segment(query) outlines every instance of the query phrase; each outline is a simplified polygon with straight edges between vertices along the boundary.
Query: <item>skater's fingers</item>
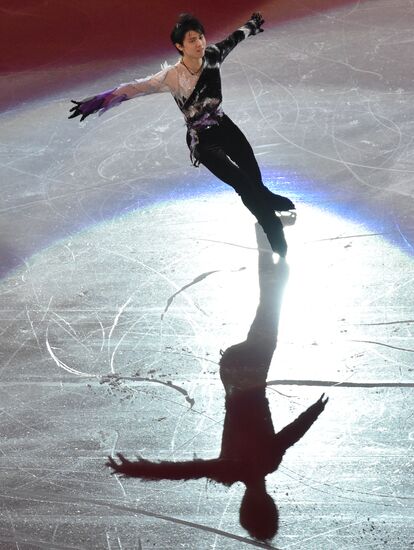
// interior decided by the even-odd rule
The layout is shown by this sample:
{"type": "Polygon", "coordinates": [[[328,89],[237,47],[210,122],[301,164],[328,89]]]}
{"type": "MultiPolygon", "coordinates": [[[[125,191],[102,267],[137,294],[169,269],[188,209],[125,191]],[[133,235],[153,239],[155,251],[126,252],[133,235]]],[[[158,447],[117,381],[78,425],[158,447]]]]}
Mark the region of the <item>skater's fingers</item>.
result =
{"type": "Polygon", "coordinates": [[[118,466],[118,465],[115,461],[111,456],[108,456],[107,459],[107,463],[106,461],[105,465],[114,469],[115,470],[117,470],[118,466]]]}
{"type": "Polygon", "coordinates": [[[325,393],[323,393],[320,398],[319,401],[320,405],[321,404],[324,408],[327,402],[328,402],[329,398],[325,396],[325,393]]]}
{"type": "Polygon", "coordinates": [[[124,457],[122,453],[117,453],[117,455],[123,466],[124,465],[129,463],[129,460],[124,457]]]}
{"type": "Polygon", "coordinates": [[[261,12],[254,12],[252,15],[252,19],[254,19],[257,23],[262,24],[264,23],[264,20],[262,16],[261,12]]]}

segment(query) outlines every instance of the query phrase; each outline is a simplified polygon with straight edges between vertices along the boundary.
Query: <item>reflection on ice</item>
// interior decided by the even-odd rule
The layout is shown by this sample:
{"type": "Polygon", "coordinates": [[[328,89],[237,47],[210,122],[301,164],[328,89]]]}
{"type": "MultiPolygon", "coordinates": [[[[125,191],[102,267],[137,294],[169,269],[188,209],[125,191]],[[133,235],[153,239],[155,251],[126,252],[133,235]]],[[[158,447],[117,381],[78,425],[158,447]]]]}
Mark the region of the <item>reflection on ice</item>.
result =
{"type": "MultiPolygon", "coordinates": [[[[282,296],[288,273],[286,263],[282,258],[277,265],[273,263],[271,250],[262,229],[256,224],[257,243],[259,252],[259,280],[260,296],[258,308],[246,340],[231,346],[223,352],[220,361],[220,375],[225,391],[225,415],[220,456],[215,459],[174,462],[152,462],[143,458],[133,461],[126,459],[122,454],[118,454],[119,462],[109,457],[108,464],[116,473],[145,480],[186,480],[204,478],[229,486],[239,481],[245,485],[246,489],[240,505],[240,522],[253,538],[270,541],[278,531],[278,510],[273,500],[267,492],[265,478],[278,468],[287,449],[296,443],[308,430],[323,410],[327,401],[323,396],[290,424],[275,435],[265,391],[267,374],[276,346],[279,318],[282,296]]],[[[243,308],[243,298],[239,297],[239,309],[243,308]]]]}

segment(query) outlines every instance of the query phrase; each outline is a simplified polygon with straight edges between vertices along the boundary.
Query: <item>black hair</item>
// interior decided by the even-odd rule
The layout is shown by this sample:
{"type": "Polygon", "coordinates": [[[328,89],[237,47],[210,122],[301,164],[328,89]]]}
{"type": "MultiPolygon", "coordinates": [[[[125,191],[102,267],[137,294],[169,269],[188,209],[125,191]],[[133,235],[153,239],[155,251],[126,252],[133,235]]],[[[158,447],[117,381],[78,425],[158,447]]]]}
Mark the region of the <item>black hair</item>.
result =
{"type": "MultiPolygon", "coordinates": [[[[184,13],[179,15],[177,22],[173,28],[170,37],[173,44],[175,46],[176,43],[182,45],[184,40],[185,34],[189,31],[194,31],[204,35],[205,33],[204,28],[201,22],[190,13],[184,13]]],[[[177,48],[176,48],[179,52],[182,56],[182,52],[177,48]]]]}

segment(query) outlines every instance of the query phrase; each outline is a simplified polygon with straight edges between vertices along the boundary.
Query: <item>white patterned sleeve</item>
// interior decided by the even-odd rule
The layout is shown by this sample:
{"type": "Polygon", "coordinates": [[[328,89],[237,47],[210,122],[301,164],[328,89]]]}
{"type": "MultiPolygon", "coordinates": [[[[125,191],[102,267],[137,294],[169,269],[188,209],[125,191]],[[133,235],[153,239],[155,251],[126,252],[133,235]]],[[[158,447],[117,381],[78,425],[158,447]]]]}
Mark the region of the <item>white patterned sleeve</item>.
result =
{"type": "Polygon", "coordinates": [[[112,93],[113,96],[123,96],[125,100],[128,100],[137,97],[151,94],[171,91],[170,80],[168,76],[172,67],[170,66],[165,66],[157,73],[140,79],[136,79],[128,83],[124,83],[117,87],[112,93]]]}

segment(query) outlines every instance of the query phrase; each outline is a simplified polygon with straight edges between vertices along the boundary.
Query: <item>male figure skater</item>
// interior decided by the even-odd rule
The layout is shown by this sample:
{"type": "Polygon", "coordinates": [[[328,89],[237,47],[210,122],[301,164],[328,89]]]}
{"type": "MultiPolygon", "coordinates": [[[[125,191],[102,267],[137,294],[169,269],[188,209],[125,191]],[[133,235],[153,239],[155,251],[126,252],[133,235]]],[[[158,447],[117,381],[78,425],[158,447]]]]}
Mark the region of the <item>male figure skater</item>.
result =
{"type": "Polygon", "coordinates": [[[260,170],[250,145],[243,133],[222,110],[222,98],[220,68],[223,61],[235,46],[245,38],[262,32],[263,19],[260,13],[253,13],[251,19],[221,42],[207,46],[203,24],[191,14],[181,14],[171,33],[171,40],[181,56],[177,64],[164,66],[157,74],[131,82],[89,98],[79,101],[73,101],[70,118],[81,116],[81,121],[94,112],[102,113],[112,107],[132,98],[153,93],[169,91],[173,96],[185,119],[187,127],[187,143],[189,147],[193,164],[197,166],[201,163],[222,181],[232,186],[239,195],[245,205],[256,218],[265,232],[273,251],[284,257],[288,251],[282,224],[275,211],[287,211],[295,208],[294,204],[287,198],[273,193],[263,184],[260,170]]]}

